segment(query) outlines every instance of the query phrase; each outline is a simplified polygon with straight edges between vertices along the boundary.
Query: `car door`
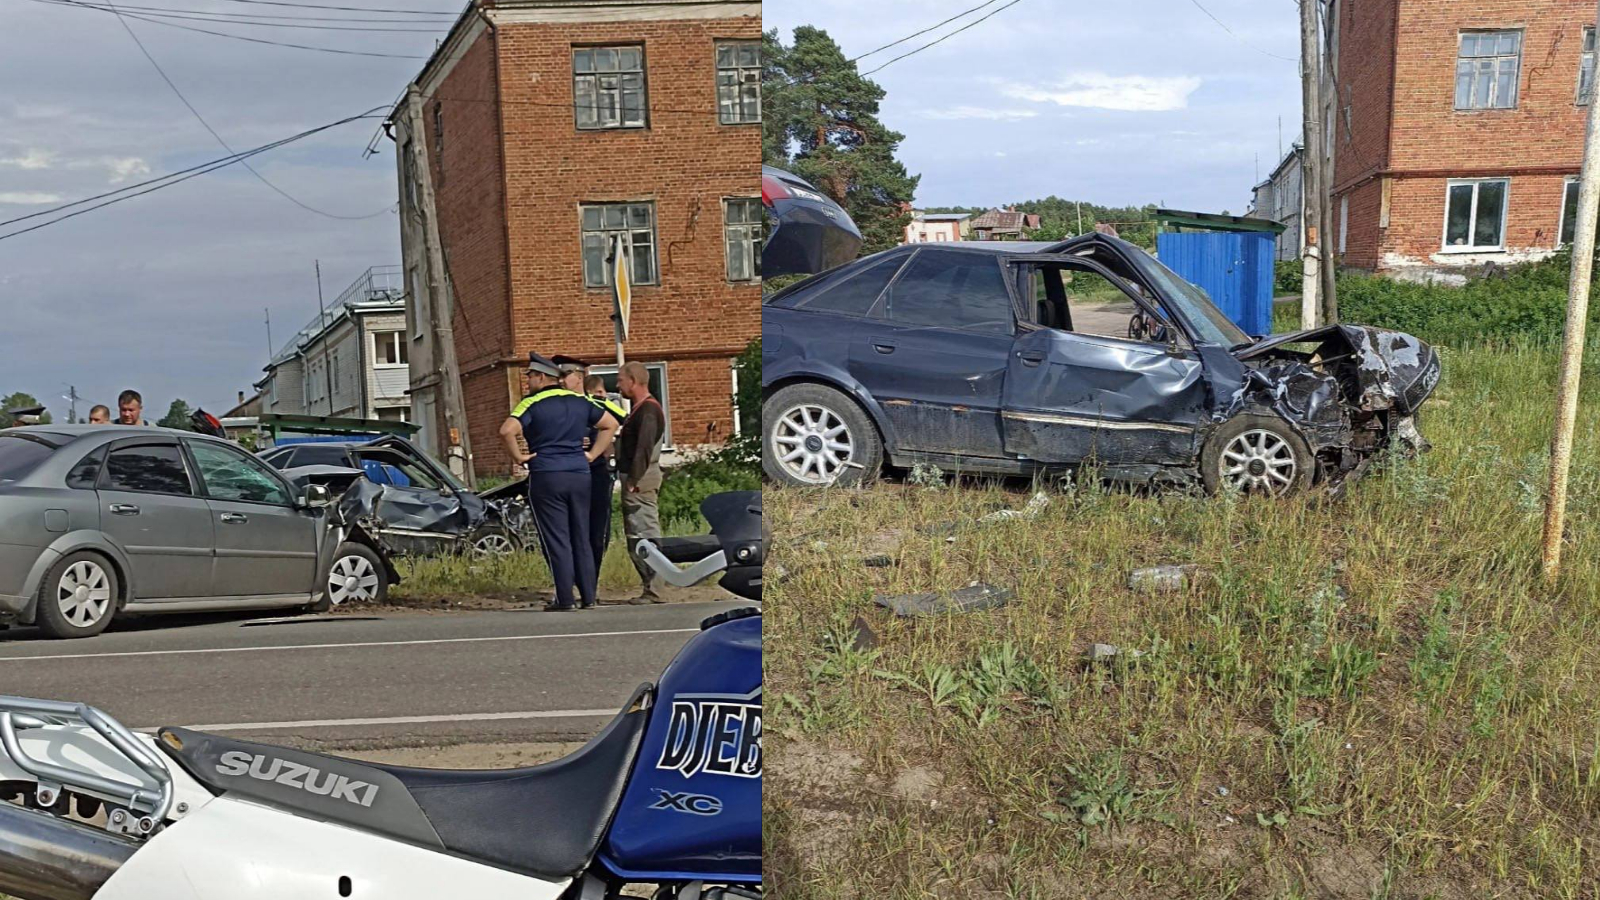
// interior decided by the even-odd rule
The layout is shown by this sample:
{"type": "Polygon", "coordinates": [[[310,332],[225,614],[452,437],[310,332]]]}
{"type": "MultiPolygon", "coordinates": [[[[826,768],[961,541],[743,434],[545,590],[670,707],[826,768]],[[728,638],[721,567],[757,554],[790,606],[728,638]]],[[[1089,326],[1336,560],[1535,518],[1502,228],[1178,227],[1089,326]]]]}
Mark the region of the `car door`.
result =
{"type": "MultiPolygon", "coordinates": [[[[1187,463],[1197,451],[1197,430],[1207,413],[1208,391],[1199,355],[1182,343],[1145,341],[1032,325],[1015,338],[1008,364],[1003,397],[1005,450],[1014,456],[1054,464],[1074,464],[1089,460],[1111,465],[1171,465],[1187,463]]],[[[1128,297],[1149,315],[1156,314],[1141,298],[1128,297]]],[[[1104,271],[1080,261],[1072,265],[1104,275],[1104,271]]],[[[1032,272],[1025,270],[1022,284],[1031,283],[1032,272]]]]}
{"type": "Polygon", "coordinates": [[[887,288],[883,326],[852,338],[850,371],[877,398],[894,430],[900,449],[955,457],[998,458],[1003,456],[1000,413],[1007,362],[1017,326],[1013,301],[998,253],[941,247],[919,249],[887,288]]]}
{"type": "Polygon", "coordinates": [[[318,521],[311,511],[298,507],[289,485],[263,462],[224,443],[200,440],[185,440],[185,444],[196,469],[214,525],[216,551],[213,580],[214,597],[311,596],[317,578],[318,521]]]}
{"type": "Polygon", "coordinates": [[[174,600],[211,597],[214,542],[211,510],[199,494],[192,474],[176,440],[170,438],[146,437],[122,440],[111,446],[96,488],[101,510],[101,531],[122,548],[129,561],[135,598],[141,601],[174,600]]]}

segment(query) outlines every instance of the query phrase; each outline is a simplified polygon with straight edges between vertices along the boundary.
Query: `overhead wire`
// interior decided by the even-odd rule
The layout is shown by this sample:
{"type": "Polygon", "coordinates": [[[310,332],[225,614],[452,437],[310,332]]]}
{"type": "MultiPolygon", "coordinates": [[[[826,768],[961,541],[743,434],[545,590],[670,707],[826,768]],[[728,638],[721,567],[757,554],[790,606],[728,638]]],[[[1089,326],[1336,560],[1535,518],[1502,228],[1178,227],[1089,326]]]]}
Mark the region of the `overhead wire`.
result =
{"type": "MultiPolygon", "coordinates": [[[[427,55],[386,53],[371,51],[363,51],[294,43],[216,31],[149,17],[133,13],[122,13],[129,18],[166,27],[258,44],[343,55],[401,59],[427,59],[427,55]]],[[[105,12],[111,11],[77,0],[31,0],[48,5],[68,5],[105,12]]]]}
{"type": "Polygon", "coordinates": [[[1189,0],[1193,5],[1219,26],[1223,30],[1242,44],[1266,56],[1286,61],[1299,63],[1299,59],[1280,55],[1266,50],[1247,40],[1236,32],[1197,0],[1189,0]]]}
{"type": "Polygon", "coordinates": [[[985,21],[1003,11],[1023,1],[1021,0],[1012,0],[979,18],[943,35],[936,39],[892,59],[868,71],[860,74],[864,77],[874,74],[900,61],[915,55],[941,43],[985,21]]]}
{"type": "Polygon", "coordinates": [[[351,24],[308,24],[293,22],[247,20],[233,18],[223,19],[212,18],[205,14],[192,14],[152,12],[134,12],[132,8],[115,8],[109,4],[88,3],[81,0],[34,0],[43,4],[89,9],[111,13],[120,12],[124,15],[135,15],[154,19],[201,22],[212,24],[332,31],[359,32],[418,33],[440,34],[441,27],[373,27],[351,24]]]}

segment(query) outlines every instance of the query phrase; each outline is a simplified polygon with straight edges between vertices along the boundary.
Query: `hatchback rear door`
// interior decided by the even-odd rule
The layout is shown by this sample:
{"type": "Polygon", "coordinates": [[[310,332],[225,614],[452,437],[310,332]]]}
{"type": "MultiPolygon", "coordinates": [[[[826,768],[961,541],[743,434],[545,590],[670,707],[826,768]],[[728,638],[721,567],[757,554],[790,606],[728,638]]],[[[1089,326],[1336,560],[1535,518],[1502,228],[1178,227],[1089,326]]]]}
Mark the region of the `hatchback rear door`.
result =
{"type": "Polygon", "coordinates": [[[196,481],[175,439],[160,437],[136,437],[119,441],[111,447],[96,488],[101,508],[101,531],[122,548],[132,567],[132,587],[140,601],[192,599],[213,596],[212,568],[215,548],[211,510],[198,492],[196,481]]]}

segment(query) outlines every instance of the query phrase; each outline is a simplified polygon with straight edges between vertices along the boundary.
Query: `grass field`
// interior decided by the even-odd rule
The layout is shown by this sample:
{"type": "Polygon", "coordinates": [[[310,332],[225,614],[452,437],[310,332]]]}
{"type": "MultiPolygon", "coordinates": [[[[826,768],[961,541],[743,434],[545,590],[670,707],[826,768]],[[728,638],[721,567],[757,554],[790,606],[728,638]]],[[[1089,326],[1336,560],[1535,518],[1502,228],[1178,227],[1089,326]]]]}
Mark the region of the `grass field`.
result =
{"type": "Polygon", "coordinates": [[[1446,351],[1444,383],[1420,423],[1436,449],[1418,460],[1396,460],[1335,503],[1317,495],[1280,502],[1051,484],[1052,502],[1035,521],[976,522],[988,510],[1023,507],[1032,486],[965,481],[959,487],[887,482],[862,490],[766,490],[775,593],[767,598],[765,656],[770,758],[765,813],[768,889],[780,900],[851,898],[1595,897],[1600,894],[1600,467],[1600,372],[1588,371],[1575,464],[1566,575],[1553,587],[1540,580],[1537,554],[1555,355],[1540,349],[1446,351]],[[979,579],[1016,591],[1004,609],[919,620],[896,620],[870,602],[874,594],[957,588],[979,579]],[[1133,593],[1129,572],[1161,563],[1198,563],[1202,575],[1176,593],[1133,593]],[[1114,659],[1088,661],[1093,642],[1123,648],[1114,659]],[[893,565],[867,567],[862,559],[882,553],[893,565]]]}

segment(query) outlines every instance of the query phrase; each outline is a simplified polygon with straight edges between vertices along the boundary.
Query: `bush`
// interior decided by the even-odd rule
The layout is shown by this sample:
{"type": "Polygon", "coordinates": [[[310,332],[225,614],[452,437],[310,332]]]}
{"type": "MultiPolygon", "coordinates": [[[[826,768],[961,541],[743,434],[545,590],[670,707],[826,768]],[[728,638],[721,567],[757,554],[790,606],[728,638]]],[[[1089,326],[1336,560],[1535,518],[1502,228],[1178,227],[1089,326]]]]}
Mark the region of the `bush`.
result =
{"type": "Polygon", "coordinates": [[[1300,259],[1276,261],[1274,265],[1274,293],[1279,295],[1290,294],[1301,294],[1303,285],[1303,264],[1300,259]]]}
{"type": "Polygon", "coordinates": [[[761,489],[759,456],[750,459],[749,447],[759,445],[742,439],[720,450],[667,471],[659,498],[659,513],[664,529],[675,524],[698,530],[705,525],[699,511],[700,503],[708,496],[720,492],[761,489]]]}

